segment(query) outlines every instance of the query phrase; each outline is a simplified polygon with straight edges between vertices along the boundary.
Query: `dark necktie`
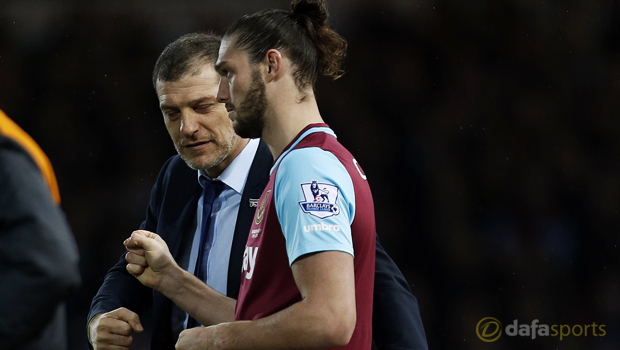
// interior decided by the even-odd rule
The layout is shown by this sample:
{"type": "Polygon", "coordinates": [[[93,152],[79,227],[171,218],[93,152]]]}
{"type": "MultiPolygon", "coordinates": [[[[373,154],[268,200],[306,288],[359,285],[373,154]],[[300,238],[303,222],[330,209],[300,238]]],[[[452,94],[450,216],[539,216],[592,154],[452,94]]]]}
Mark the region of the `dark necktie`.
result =
{"type": "MultiPolygon", "coordinates": [[[[203,187],[203,207],[201,225],[201,234],[195,270],[195,276],[206,283],[207,275],[207,260],[206,256],[211,248],[212,240],[208,233],[210,217],[215,198],[220,194],[224,185],[221,181],[215,181],[209,180],[201,176],[199,181],[200,181],[203,187]]],[[[191,328],[199,326],[200,324],[190,316],[188,319],[188,324],[187,328],[191,328]]]]}

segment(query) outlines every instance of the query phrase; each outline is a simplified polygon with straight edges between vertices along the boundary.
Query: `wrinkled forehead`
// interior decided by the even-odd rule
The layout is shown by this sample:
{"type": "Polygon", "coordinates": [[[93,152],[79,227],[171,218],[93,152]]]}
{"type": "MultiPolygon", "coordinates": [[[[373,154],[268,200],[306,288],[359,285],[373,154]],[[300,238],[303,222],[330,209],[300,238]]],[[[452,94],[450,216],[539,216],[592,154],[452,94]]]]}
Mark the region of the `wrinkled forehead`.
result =
{"type": "Polygon", "coordinates": [[[157,93],[160,104],[165,103],[180,103],[193,100],[200,98],[210,98],[215,100],[220,79],[214,68],[213,64],[208,64],[197,74],[187,73],[180,78],[174,81],[164,81],[158,80],[156,86],[157,93]]]}

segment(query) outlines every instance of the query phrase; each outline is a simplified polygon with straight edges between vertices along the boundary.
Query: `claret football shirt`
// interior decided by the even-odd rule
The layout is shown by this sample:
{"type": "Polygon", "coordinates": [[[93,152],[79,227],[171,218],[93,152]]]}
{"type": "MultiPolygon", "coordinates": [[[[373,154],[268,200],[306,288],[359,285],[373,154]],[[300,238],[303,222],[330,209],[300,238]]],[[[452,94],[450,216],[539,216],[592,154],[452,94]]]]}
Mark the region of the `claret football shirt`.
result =
{"type": "Polygon", "coordinates": [[[354,259],[357,322],[351,341],[344,349],[370,349],[372,341],[372,301],[375,265],[375,224],[373,200],[367,180],[360,166],[350,153],[338,142],[334,133],[326,124],[313,124],[305,127],[275,161],[269,182],[260,199],[248,238],[243,259],[240,291],[235,314],[236,320],[249,320],[265,317],[284,309],[301,300],[301,295],[295,283],[290,266],[298,259],[307,254],[325,251],[341,251],[352,255],[354,259]]]}

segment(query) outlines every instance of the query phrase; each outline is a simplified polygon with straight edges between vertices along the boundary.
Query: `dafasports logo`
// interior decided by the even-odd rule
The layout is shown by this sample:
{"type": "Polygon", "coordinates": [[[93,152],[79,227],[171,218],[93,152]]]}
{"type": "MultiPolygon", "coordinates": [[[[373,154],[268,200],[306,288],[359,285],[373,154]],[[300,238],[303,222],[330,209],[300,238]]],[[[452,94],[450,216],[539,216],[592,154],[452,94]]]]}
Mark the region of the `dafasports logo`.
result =
{"type": "Polygon", "coordinates": [[[480,339],[486,342],[493,342],[499,339],[502,333],[502,326],[500,322],[496,319],[492,317],[486,317],[481,319],[477,325],[476,332],[480,339]]]}
{"type": "MultiPolygon", "coordinates": [[[[605,325],[598,325],[595,323],[583,325],[578,325],[555,324],[550,326],[546,324],[541,324],[537,318],[529,324],[519,324],[516,319],[512,323],[505,327],[504,332],[507,336],[513,337],[515,336],[528,337],[532,339],[536,339],[536,337],[546,337],[550,336],[555,337],[559,336],[561,340],[569,336],[581,337],[582,336],[588,336],[601,337],[606,335],[605,325]]],[[[478,322],[476,329],[477,336],[483,341],[488,342],[493,342],[498,340],[503,332],[503,327],[499,320],[492,317],[485,317],[478,322]]]]}

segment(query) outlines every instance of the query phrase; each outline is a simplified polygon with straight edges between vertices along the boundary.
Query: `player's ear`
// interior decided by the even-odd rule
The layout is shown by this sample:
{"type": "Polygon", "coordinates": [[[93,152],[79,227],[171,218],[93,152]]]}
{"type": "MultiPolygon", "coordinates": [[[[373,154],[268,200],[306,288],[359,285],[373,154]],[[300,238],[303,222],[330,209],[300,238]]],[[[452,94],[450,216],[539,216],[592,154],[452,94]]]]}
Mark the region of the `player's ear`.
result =
{"type": "Polygon", "coordinates": [[[275,49],[270,49],[266,55],[266,60],[267,70],[266,81],[268,82],[279,79],[284,73],[283,64],[283,57],[280,51],[275,49]]]}

